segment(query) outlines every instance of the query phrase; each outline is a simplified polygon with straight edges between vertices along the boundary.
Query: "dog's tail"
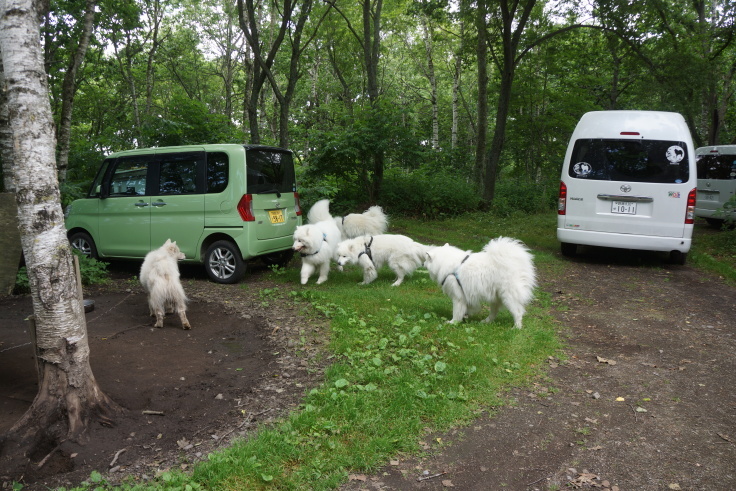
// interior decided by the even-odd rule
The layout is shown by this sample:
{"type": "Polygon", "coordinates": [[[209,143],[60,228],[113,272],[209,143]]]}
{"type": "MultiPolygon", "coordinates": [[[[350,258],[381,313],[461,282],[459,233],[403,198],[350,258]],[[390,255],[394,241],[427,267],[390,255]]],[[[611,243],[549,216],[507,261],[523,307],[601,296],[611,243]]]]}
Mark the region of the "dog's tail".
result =
{"type": "Polygon", "coordinates": [[[332,220],[332,217],[329,211],[329,199],[324,199],[315,203],[311,208],[308,213],[307,217],[309,223],[316,223],[316,222],[332,220]]]}
{"type": "Polygon", "coordinates": [[[364,215],[374,218],[376,222],[380,224],[381,229],[380,233],[385,233],[388,227],[388,218],[381,207],[377,205],[374,205],[364,212],[364,215]]]}

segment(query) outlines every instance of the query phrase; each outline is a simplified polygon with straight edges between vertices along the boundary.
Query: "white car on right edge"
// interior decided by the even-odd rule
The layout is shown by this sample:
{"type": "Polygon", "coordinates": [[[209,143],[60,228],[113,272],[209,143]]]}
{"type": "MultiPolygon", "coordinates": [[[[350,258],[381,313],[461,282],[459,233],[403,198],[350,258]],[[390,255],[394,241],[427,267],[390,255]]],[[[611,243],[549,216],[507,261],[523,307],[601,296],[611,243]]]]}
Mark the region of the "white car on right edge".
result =
{"type": "Polygon", "coordinates": [[[696,158],[691,135],[683,116],[673,112],[615,110],[588,112],[582,116],[571,137],[562,167],[558,211],[557,237],[564,255],[576,255],[578,245],[667,252],[672,263],[683,264],[691,245],[696,197],[696,158]]]}
{"type": "Polygon", "coordinates": [[[736,145],[703,146],[696,150],[697,162],[697,204],[695,210],[695,215],[706,219],[710,225],[721,227],[726,220],[736,220],[736,202],[734,202],[736,193],[736,145]]]}

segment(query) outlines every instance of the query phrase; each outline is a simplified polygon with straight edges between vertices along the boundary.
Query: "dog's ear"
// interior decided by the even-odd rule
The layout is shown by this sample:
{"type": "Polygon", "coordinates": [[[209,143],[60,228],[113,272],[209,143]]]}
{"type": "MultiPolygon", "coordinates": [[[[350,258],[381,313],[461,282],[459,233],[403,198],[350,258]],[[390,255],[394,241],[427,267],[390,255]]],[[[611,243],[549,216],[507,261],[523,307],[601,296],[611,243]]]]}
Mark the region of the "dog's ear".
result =
{"type": "Polygon", "coordinates": [[[169,237],[164,244],[164,246],[167,246],[171,244],[171,240],[169,237]]]}

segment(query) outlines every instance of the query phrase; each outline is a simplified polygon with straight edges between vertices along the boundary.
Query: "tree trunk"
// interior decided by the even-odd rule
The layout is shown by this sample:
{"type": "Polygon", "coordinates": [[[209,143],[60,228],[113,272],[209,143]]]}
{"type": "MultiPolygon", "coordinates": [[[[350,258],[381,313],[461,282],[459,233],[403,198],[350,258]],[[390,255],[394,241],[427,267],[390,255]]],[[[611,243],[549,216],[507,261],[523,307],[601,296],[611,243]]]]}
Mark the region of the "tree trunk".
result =
{"type": "Polygon", "coordinates": [[[485,0],[479,0],[476,15],[476,26],[478,37],[476,46],[477,64],[478,91],[477,112],[476,152],[475,159],[475,181],[479,187],[483,187],[486,165],[486,150],[488,123],[488,70],[487,66],[488,48],[488,38],[486,21],[487,15],[487,8],[485,0]]]}
{"type": "Polygon", "coordinates": [[[7,100],[6,84],[3,67],[1,62],[2,58],[2,49],[0,45],[0,160],[2,160],[2,169],[3,179],[1,191],[10,192],[14,192],[13,165],[13,154],[12,131],[9,120],[7,100]]]}
{"type": "Polygon", "coordinates": [[[87,0],[78,47],[71,59],[63,80],[62,91],[62,106],[57,138],[58,144],[58,157],[57,166],[60,182],[65,181],[68,167],[68,161],[70,149],[70,137],[73,106],[77,82],[77,75],[86,55],[90,40],[94,23],[96,0],[87,0]]]}
{"type": "Polygon", "coordinates": [[[4,437],[0,449],[0,459],[4,463],[14,456],[27,456],[35,446],[43,443],[68,441],[82,442],[88,425],[92,419],[100,419],[107,424],[119,407],[100,390],[92,373],[89,361],[89,349],[81,293],[76,279],[72,252],[65,231],[58,184],[55,157],[54,125],[49,101],[46,75],[44,71],[39,28],[33,0],[0,0],[0,48],[6,80],[10,123],[13,130],[14,152],[14,175],[19,224],[33,302],[36,331],[36,349],[40,371],[39,391],[30,408],[4,437]]]}

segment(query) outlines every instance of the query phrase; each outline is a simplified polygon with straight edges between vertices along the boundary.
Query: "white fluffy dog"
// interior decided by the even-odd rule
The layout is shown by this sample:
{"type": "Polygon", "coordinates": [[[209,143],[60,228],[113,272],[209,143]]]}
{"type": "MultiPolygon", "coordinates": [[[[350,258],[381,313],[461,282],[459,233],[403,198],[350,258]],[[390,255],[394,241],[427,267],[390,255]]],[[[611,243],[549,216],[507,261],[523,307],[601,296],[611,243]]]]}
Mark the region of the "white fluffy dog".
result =
{"type": "Polygon", "coordinates": [[[422,265],[430,248],[414,241],[408,237],[401,235],[384,234],[380,235],[359,237],[340,242],[337,248],[337,262],[340,267],[349,264],[359,264],[363,270],[363,284],[369,284],[377,278],[377,270],[386,264],[396,273],[397,278],[392,286],[397,286],[401,284],[405,276],[412,273],[416,268],[422,265]]]}
{"type": "Polygon", "coordinates": [[[447,244],[429,251],[425,263],[431,277],[453,301],[453,316],[450,323],[457,323],[462,321],[466,314],[473,314],[479,311],[483,302],[490,303],[490,314],[483,322],[490,322],[494,320],[502,303],[508,309],[513,317],[515,328],[520,329],[526,305],[533,299],[533,290],[536,285],[536,274],[532,255],[523,243],[503,236],[490,241],[481,252],[473,253],[447,244]]]}
{"type": "Polygon", "coordinates": [[[180,250],[175,241],[168,239],[162,246],[148,253],[143,262],[140,273],[140,282],[147,293],[150,315],[156,317],[155,327],[163,328],[164,317],[167,310],[176,312],[180,318],[183,329],[190,329],[191,327],[186,316],[186,304],[188,300],[186,296],[180,281],[180,275],[177,262],[185,258],[184,254],[180,250]]]}
{"type": "Polygon", "coordinates": [[[373,206],[361,214],[354,213],[346,215],[343,217],[334,217],[335,222],[341,232],[342,240],[368,235],[377,235],[386,233],[388,226],[388,219],[380,206],[373,206]]]}
{"type": "Polygon", "coordinates": [[[297,227],[293,235],[294,241],[292,249],[299,253],[302,259],[301,278],[301,285],[306,284],[309,278],[315,271],[319,270],[318,284],[325,282],[328,277],[330,266],[330,261],[334,259],[337,246],[341,238],[341,233],[335,221],[329,211],[329,200],[324,199],[319,201],[313,205],[308,214],[308,224],[297,227]]]}

